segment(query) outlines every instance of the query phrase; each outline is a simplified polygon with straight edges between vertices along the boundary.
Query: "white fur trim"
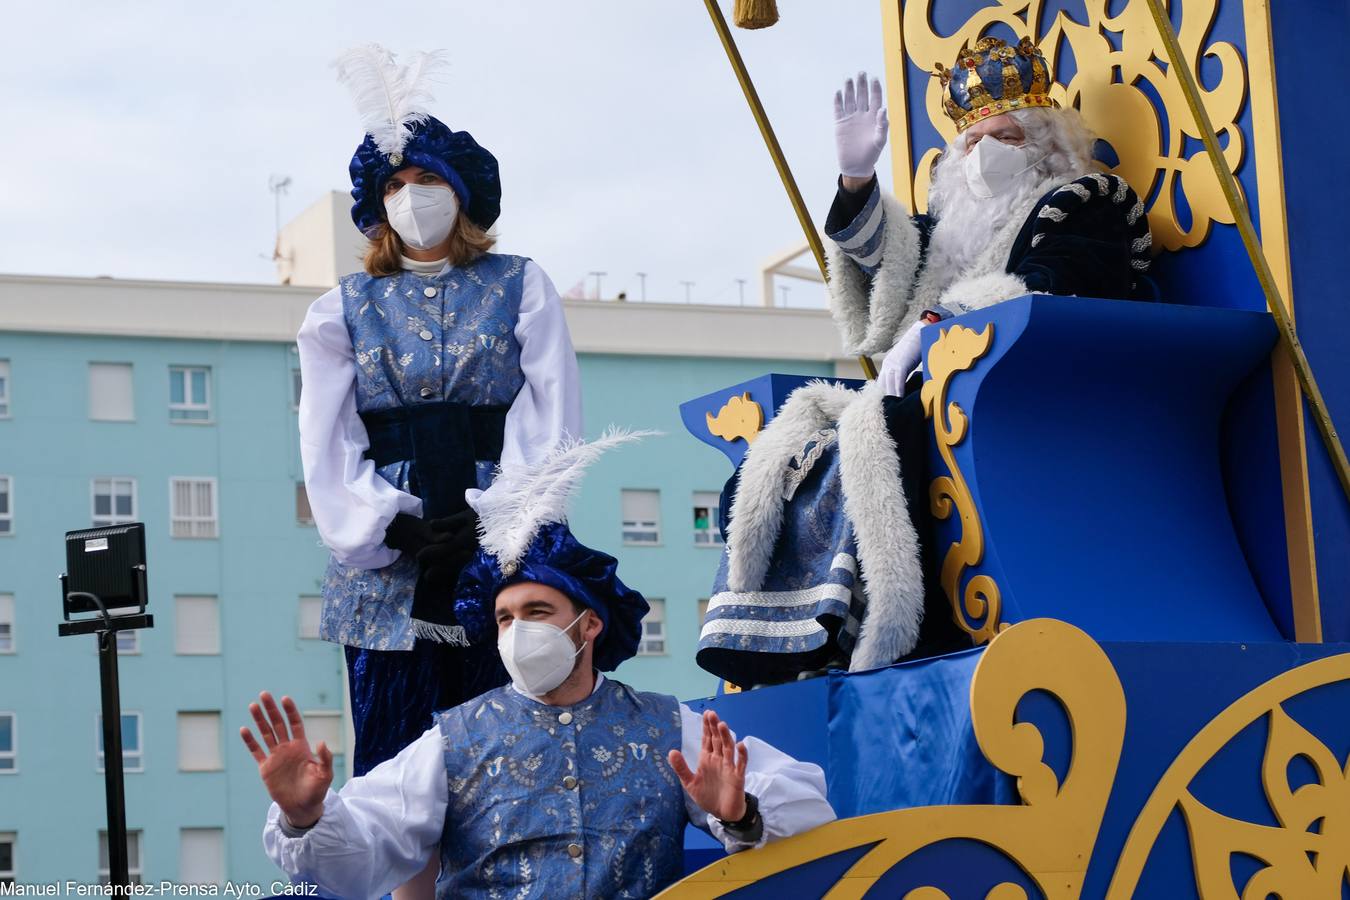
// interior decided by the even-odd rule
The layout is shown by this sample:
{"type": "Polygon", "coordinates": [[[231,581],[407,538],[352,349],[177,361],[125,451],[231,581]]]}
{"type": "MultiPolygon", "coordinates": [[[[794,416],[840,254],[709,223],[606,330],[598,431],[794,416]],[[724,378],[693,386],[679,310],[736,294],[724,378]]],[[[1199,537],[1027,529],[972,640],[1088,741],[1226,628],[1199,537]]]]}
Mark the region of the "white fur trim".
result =
{"type": "Polygon", "coordinates": [[[1024,281],[1018,276],[1004,272],[996,272],[962,279],[950,286],[941,296],[939,305],[967,312],[988,307],[1004,301],[1030,293],[1024,281]]]}
{"type": "Polygon", "coordinates": [[[884,392],[878,381],[869,382],[839,418],[840,471],[846,514],[853,528],[867,600],[866,611],[850,663],[850,672],[889,665],[916,646],[924,608],[924,590],[917,535],[908,512],[895,445],[886,426],[883,408],[884,392]]]}
{"type": "Polygon", "coordinates": [[[782,525],[784,474],[789,460],[802,449],[803,443],[821,428],[835,423],[857,393],[845,387],[823,382],[812,382],[792,392],[776,415],[759,434],[745,455],[738,485],[731,507],[731,526],[727,541],[728,566],[727,585],[731,591],[746,592],[760,590],[782,525]]]}
{"type": "Polygon", "coordinates": [[[829,288],[831,313],[842,340],[844,351],[851,355],[874,355],[890,349],[902,324],[909,319],[913,283],[920,256],[919,233],[908,212],[893,198],[883,193],[878,206],[885,212],[884,232],[881,244],[881,267],[870,283],[864,272],[832,241],[827,241],[826,248],[830,279],[829,288]]]}

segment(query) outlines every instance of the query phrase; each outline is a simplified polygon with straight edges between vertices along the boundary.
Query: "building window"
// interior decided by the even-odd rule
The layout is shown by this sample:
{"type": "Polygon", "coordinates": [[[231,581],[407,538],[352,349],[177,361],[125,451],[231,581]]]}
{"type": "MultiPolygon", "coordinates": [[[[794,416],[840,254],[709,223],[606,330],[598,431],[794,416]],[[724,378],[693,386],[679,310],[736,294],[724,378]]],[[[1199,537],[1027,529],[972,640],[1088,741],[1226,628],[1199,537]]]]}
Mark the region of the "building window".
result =
{"type": "Polygon", "coordinates": [[[719,527],[719,511],[720,495],[715,492],[694,492],[693,497],[693,512],[694,544],[704,546],[719,546],[724,542],[719,527]]]}
{"type": "Polygon", "coordinates": [[[302,390],[302,381],[301,368],[291,368],[291,401],[292,409],[297,410],[299,409],[302,390]]]}
{"type": "Polygon", "coordinates": [[[96,527],[129,523],[136,521],[136,487],[135,480],[131,478],[96,478],[91,481],[92,507],[92,524],[96,527]]]}
{"type": "Polygon", "coordinates": [[[15,611],[14,596],[9,594],[0,594],[0,654],[11,654],[16,652],[15,611]]]}
{"type": "Polygon", "coordinates": [[[178,883],[189,885],[220,885],[225,881],[224,866],[224,830],[220,828],[181,828],[180,833],[180,845],[178,883]]]}
{"type": "Polygon", "coordinates": [[[140,653],[139,631],[130,629],[116,632],[116,647],[118,655],[135,655],[140,653]]]}
{"type": "Polygon", "coordinates": [[[14,529],[13,518],[13,481],[11,476],[0,475],[0,536],[7,536],[13,534],[14,529]]]}
{"type": "MultiPolygon", "coordinates": [[[[132,830],[127,830],[127,848],[130,880],[133,885],[142,885],[142,880],[141,829],[132,830]]],[[[110,856],[107,831],[99,830],[99,837],[98,876],[100,884],[110,884],[110,856]]]]}
{"type": "Polygon", "coordinates": [[[177,538],[214,538],[218,536],[217,517],[217,484],[215,478],[170,478],[171,513],[171,536],[177,538]]]}
{"type": "MultiPolygon", "coordinates": [[[[143,772],[144,768],[141,736],[141,712],[123,712],[121,716],[123,755],[123,772],[143,772]]],[[[100,712],[96,717],[97,750],[96,767],[98,772],[104,772],[104,753],[102,716],[100,712]]]]}
{"type": "Polygon", "coordinates": [[[297,524],[312,525],[314,521],[304,481],[295,483],[295,507],[297,524]]]}
{"type": "Polygon", "coordinates": [[[14,885],[16,881],[16,852],[17,834],[13,832],[0,832],[0,885],[14,885]]]}
{"type": "Polygon", "coordinates": [[[169,406],[170,420],[176,422],[210,422],[211,415],[210,369],[205,367],[171,367],[169,372],[170,384],[170,401],[169,406]]]}
{"type": "Polygon", "coordinates": [[[624,544],[637,545],[655,545],[660,543],[660,492],[656,490],[622,489],[622,539],[624,544]]]}
{"type": "Polygon", "coordinates": [[[344,739],[345,723],[341,712],[329,710],[311,710],[302,713],[307,738],[312,748],[316,748],[322,740],[330,751],[335,757],[344,753],[344,739]]]}
{"type": "Polygon", "coordinates": [[[8,360],[0,360],[0,419],[10,418],[10,384],[11,380],[10,373],[10,364],[8,360]]]}
{"type": "Polygon", "coordinates": [[[299,597],[299,637],[303,639],[320,639],[321,616],[323,601],[321,596],[313,595],[304,595],[299,597]]]}
{"type": "Polygon", "coordinates": [[[182,655],[218,655],[220,651],[220,636],[218,598],[214,596],[175,596],[175,653],[182,655]]]}
{"type": "Polygon", "coordinates": [[[134,421],[134,409],[132,365],[127,363],[89,363],[89,419],[97,421],[134,421]]]}
{"type": "Polygon", "coordinates": [[[178,766],[181,771],[218,771],[224,769],[221,748],[221,714],[217,711],[181,712],[177,716],[179,757],[178,766]]]}
{"type": "Polygon", "coordinates": [[[17,758],[17,714],[10,712],[0,712],[0,774],[11,774],[18,771],[17,758]]]}
{"type": "Polygon", "coordinates": [[[641,636],[637,655],[662,655],[666,653],[665,626],[665,600],[648,598],[650,609],[641,624],[641,636]]]}

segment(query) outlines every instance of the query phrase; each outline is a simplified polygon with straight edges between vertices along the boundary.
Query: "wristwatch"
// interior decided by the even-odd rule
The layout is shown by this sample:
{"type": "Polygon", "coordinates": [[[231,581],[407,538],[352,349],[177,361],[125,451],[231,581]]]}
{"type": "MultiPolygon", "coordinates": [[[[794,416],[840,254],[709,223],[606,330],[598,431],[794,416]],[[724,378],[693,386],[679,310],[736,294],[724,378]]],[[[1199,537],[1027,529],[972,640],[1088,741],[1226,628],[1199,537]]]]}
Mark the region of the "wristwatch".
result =
{"type": "Polygon", "coordinates": [[[722,826],[730,831],[745,832],[752,830],[756,825],[760,817],[758,806],[758,801],[755,795],[747,791],[744,795],[746,807],[744,815],[735,822],[718,819],[722,826]]]}

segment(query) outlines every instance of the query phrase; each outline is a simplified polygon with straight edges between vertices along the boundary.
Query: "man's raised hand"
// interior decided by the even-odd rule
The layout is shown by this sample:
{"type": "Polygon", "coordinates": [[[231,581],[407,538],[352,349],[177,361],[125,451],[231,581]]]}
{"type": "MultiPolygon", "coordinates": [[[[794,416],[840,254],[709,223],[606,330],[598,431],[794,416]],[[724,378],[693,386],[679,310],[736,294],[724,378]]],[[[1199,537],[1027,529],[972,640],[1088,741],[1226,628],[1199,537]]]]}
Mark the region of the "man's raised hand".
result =
{"type": "Polygon", "coordinates": [[[260,775],[269,794],[278,805],[290,824],[298,828],[308,828],[318,821],[322,812],[324,799],[333,779],[332,754],[322,740],[312,754],[305,733],[302,717],[290,697],[282,697],[284,716],[270,693],[263,691],[259,696],[260,703],[251,703],[249,709],[266,751],[259,744],[248,727],[241,727],[240,736],[258,764],[260,775]]]}
{"type": "Polygon", "coordinates": [[[856,79],[847,80],[844,87],[834,95],[835,134],[840,173],[849,178],[870,179],[887,140],[889,126],[880,82],[860,72],[856,79]]]}
{"type": "Polygon", "coordinates": [[[670,750],[668,760],[685,790],[701,809],[726,822],[737,822],[747,813],[744,784],[748,753],[744,743],[736,743],[728,726],[711,709],[703,714],[702,740],[696,771],[692,771],[680,750],[670,750]]]}

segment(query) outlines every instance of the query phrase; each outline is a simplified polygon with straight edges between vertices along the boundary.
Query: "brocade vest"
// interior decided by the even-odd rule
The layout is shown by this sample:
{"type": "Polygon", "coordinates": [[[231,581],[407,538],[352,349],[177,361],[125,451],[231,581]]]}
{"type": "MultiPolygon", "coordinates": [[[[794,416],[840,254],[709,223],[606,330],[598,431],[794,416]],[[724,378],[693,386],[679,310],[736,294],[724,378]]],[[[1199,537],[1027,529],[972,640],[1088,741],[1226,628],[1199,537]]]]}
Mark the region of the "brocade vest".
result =
{"type": "Polygon", "coordinates": [[[683,789],[667,761],[667,753],[681,745],[681,711],[674,697],[639,691],[607,678],[590,697],[571,707],[550,706],[529,699],[507,685],[437,715],[447,772],[449,801],[441,847],[442,874],[437,884],[437,898],[648,898],[680,877],[683,867],[683,834],[688,821],[683,789]]]}
{"type": "MultiPolygon", "coordinates": [[[[356,407],[371,436],[371,456],[383,480],[424,500],[424,511],[434,518],[452,510],[435,509],[437,498],[462,496],[463,488],[490,486],[500,449],[505,412],[525,382],[515,330],[522,300],[526,257],[487,254],[468,264],[431,277],[403,271],[391,276],[346,275],[340,281],[344,317],[354,351],[356,367],[356,407]],[[468,469],[447,480],[437,466],[462,457],[468,469]]],[[[410,650],[414,640],[410,616],[418,570],[415,560],[405,555],[387,567],[373,571],[343,566],[331,559],[325,578],[321,637],[345,645],[381,650],[410,650]]]]}

